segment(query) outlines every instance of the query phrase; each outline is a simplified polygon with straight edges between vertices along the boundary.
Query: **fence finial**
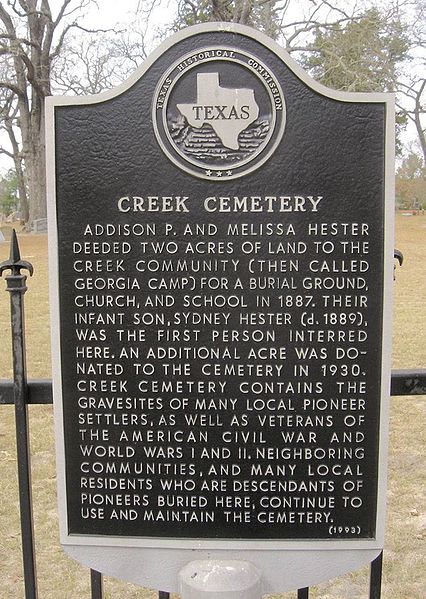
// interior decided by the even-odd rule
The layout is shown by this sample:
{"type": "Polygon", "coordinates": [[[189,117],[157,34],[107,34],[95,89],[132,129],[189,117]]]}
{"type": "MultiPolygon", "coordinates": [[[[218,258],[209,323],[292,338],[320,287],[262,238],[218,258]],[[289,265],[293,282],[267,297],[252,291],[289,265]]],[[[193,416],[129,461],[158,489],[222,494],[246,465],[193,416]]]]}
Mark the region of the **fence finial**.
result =
{"type": "MultiPolygon", "coordinates": [[[[401,251],[395,248],[394,251],[394,259],[398,260],[399,266],[402,266],[404,258],[403,259],[403,255],[401,251]]],[[[395,280],[396,266],[397,265],[394,265],[393,274],[394,281],[395,280]]]]}
{"type": "Polygon", "coordinates": [[[13,276],[21,275],[20,274],[21,269],[25,269],[29,271],[30,276],[32,276],[34,271],[32,264],[28,262],[21,259],[18,241],[15,229],[13,229],[12,234],[10,248],[10,253],[9,260],[4,261],[0,263],[0,275],[2,275],[5,270],[11,270],[12,277],[13,276]]]}
{"type": "Polygon", "coordinates": [[[397,259],[399,263],[400,266],[402,266],[403,262],[403,255],[401,251],[397,249],[394,249],[394,259],[397,259]]]}

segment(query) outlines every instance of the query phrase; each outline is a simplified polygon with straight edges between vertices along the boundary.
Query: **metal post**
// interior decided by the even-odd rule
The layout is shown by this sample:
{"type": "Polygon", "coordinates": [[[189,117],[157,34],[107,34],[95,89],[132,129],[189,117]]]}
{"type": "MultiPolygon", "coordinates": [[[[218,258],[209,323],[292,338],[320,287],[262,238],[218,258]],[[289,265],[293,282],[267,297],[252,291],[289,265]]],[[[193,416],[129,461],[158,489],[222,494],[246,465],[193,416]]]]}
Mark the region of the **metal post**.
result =
{"type": "Polygon", "coordinates": [[[254,565],[246,561],[232,560],[196,560],[187,564],[179,573],[179,582],[181,599],[260,599],[262,595],[261,573],[254,565]]]}
{"type": "Polygon", "coordinates": [[[26,284],[26,275],[21,275],[21,269],[27,269],[32,276],[34,267],[29,263],[21,260],[16,234],[13,229],[11,243],[10,258],[0,264],[0,276],[6,269],[12,272],[6,276],[7,285],[6,290],[10,292],[11,308],[11,323],[13,358],[13,390],[15,410],[17,450],[22,546],[25,588],[25,599],[37,599],[37,589],[35,563],[35,557],[31,489],[31,479],[27,399],[27,387],[23,297],[27,289],[26,284]]]}
{"type": "Polygon", "coordinates": [[[103,583],[102,574],[97,571],[90,569],[91,579],[91,599],[102,599],[103,595],[103,583]]]}
{"type": "Polygon", "coordinates": [[[383,552],[381,552],[375,560],[371,562],[370,571],[370,582],[369,599],[381,599],[382,570],[383,564],[383,552]]]}

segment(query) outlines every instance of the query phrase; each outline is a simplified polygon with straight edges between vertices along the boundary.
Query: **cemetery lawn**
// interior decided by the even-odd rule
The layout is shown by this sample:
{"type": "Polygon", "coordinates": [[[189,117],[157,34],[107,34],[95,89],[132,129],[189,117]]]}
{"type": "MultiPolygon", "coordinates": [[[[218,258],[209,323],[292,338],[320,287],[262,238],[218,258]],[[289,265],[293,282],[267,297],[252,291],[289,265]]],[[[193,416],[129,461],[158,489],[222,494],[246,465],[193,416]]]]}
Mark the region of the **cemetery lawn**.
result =
{"type": "MultiPolygon", "coordinates": [[[[384,561],[383,599],[423,599],[426,577],[426,397],[392,397],[391,408],[387,530],[384,561]]],[[[90,597],[89,571],[65,556],[58,543],[58,531],[52,406],[30,406],[30,415],[37,570],[41,599],[81,599],[90,597]]],[[[425,330],[426,290],[426,215],[410,216],[398,214],[396,218],[396,236],[395,247],[404,253],[404,265],[396,268],[393,345],[393,368],[426,367],[426,334],[425,330]]],[[[24,599],[21,555],[13,406],[0,406],[0,599],[24,599]]],[[[34,277],[27,282],[29,290],[25,295],[27,356],[29,378],[51,378],[50,359],[47,248],[47,236],[19,234],[22,258],[34,263],[34,277]]],[[[365,599],[368,595],[368,568],[358,571],[312,589],[310,596],[316,599],[365,599]]],[[[0,330],[1,346],[0,379],[12,378],[9,320],[9,298],[4,281],[0,285],[0,330]]],[[[158,599],[157,593],[105,577],[105,597],[125,599],[158,599]]],[[[0,243],[0,262],[8,257],[9,247],[7,243],[0,243]]],[[[292,594],[274,595],[273,599],[296,597],[292,594]]],[[[6,238],[10,239],[10,227],[1,228],[6,238]]],[[[287,568],[283,559],[283,571],[287,568]]]]}

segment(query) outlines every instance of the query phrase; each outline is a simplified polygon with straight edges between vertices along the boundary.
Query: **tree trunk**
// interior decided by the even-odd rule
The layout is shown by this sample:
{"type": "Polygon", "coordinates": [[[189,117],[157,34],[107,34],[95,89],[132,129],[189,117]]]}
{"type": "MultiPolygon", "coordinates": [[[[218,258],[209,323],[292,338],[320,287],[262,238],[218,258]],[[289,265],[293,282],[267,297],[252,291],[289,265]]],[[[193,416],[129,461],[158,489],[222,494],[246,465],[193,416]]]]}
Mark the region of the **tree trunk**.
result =
{"type": "Polygon", "coordinates": [[[29,217],[29,208],[27,191],[24,171],[23,168],[21,154],[19,149],[19,145],[16,138],[12,119],[5,119],[5,125],[10,141],[12,148],[13,159],[17,180],[17,185],[20,203],[21,219],[25,222],[27,222],[29,217]]]}
{"type": "Polygon", "coordinates": [[[31,110],[28,116],[29,127],[28,130],[28,149],[25,153],[25,161],[28,177],[29,215],[27,226],[30,230],[34,221],[42,218],[46,218],[47,214],[46,197],[46,181],[45,140],[45,108],[44,97],[35,90],[33,90],[33,96],[31,110]]]}
{"type": "Polygon", "coordinates": [[[27,164],[30,205],[28,224],[30,228],[35,219],[46,218],[47,214],[46,197],[46,180],[45,169],[46,165],[45,158],[45,147],[44,134],[40,131],[38,139],[35,131],[32,146],[32,151],[27,164]]]}
{"type": "Polygon", "coordinates": [[[16,173],[17,177],[17,182],[20,205],[21,220],[26,223],[29,219],[29,205],[28,200],[27,189],[25,181],[25,177],[20,159],[14,158],[15,168],[16,173]]]}
{"type": "Polygon", "coordinates": [[[415,123],[420,144],[423,154],[424,165],[426,166],[426,136],[424,127],[422,125],[421,118],[420,118],[423,111],[421,100],[422,96],[426,86],[426,80],[424,80],[421,86],[416,98],[415,117],[415,123]]]}

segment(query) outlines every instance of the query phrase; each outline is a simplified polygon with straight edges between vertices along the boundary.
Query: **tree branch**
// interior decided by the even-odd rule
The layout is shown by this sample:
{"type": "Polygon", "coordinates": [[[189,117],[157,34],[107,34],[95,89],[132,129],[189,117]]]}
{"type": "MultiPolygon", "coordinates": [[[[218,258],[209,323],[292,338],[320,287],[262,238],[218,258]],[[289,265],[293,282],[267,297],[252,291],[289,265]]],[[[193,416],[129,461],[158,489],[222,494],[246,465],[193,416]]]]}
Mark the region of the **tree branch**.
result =
{"type": "Polygon", "coordinates": [[[7,156],[12,159],[14,159],[14,157],[13,153],[12,153],[0,146],[0,154],[3,154],[7,156]]]}
{"type": "Polygon", "coordinates": [[[77,23],[75,23],[71,26],[87,33],[93,34],[100,33],[115,33],[117,34],[122,33],[126,30],[117,30],[113,28],[105,29],[88,29],[84,27],[77,23]]]}
{"type": "Polygon", "coordinates": [[[68,5],[70,4],[71,0],[64,0],[63,4],[62,5],[54,22],[53,23],[55,29],[65,15],[65,11],[68,5]]]}
{"type": "Polygon", "coordinates": [[[65,0],[59,12],[57,17],[54,22],[55,28],[63,18],[68,17],[74,13],[83,10],[91,4],[95,4],[99,9],[97,0],[80,0],[79,4],[67,12],[66,11],[67,6],[71,3],[72,0],[65,0]]]}
{"type": "Polygon", "coordinates": [[[16,95],[20,97],[25,97],[25,93],[19,86],[12,83],[13,82],[5,81],[0,81],[0,88],[7,89],[11,91],[16,95]]]}
{"type": "Polygon", "coordinates": [[[36,48],[39,48],[39,45],[27,39],[23,38],[19,38],[14,35],[4,33],[0,33],[0,39],[5,39],[17,42],[19,44],[21,44],[36,48]]]}
{"type": "Polygon", "coordinates": [[[58,42],[53,52],[49,56],[50,60],[56,58],[60,53],[66,36],[71,29],[75,28],[85,32],[94,34],[99,33],[121,33],[125,30],[115,30],[114,28],[105,30],[101,29],[90,30],[85,28],[74,21],[74,22],[70,24],[65,27],[61,34],[58,42]]]}
{"type": "Polygon", "coordinates": [[[9,0],[8,0],[7,4],[12,8],[13,12],[21,18],[26,16],[26,13],[21,13],[16,7],[16,0],[13,1],[9,0]]]}

